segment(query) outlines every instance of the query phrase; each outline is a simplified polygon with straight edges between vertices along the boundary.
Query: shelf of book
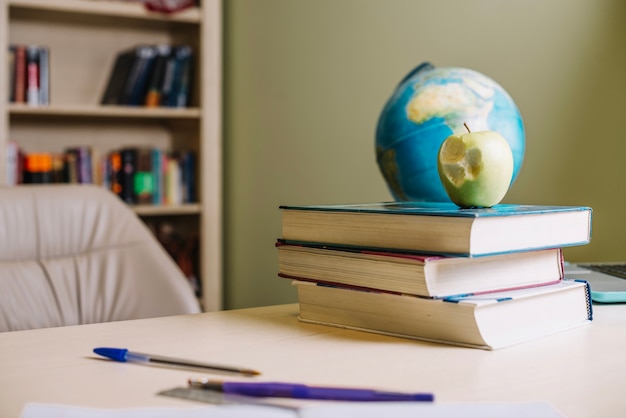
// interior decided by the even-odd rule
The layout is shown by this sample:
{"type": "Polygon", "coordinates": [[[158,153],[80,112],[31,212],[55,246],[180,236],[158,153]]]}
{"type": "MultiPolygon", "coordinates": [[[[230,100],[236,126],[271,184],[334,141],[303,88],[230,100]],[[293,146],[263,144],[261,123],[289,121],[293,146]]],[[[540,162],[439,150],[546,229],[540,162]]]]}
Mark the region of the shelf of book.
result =
{"type": "Polygon", "coordinates": [[[100,158],[113,150],[131,147],[159,149],[168,152],[194,152],[196,160],[192,203],[130,206],[145,222],[160,217],[172,217],[176,219],[175,225],[197,232],[200,244],[199,269],[203,292],[201,302],[206,311],[222,309],[222,143],[221,132],[222,2],[218,0],[203,0],[200,5],[171,14],[148,11],[140,1],[116,0],[0,0],[0,62],[9,62],[11,45],[40,46],[49,51],[49,102],[42,104],[9,103],[13,86],[8,76],[0,79],[0,185],[8,182],[8,145],[15,144],[26,153],[60,154],[73,147],[89,147],[94,153],[94,158],[100,158]],[[187,45],[194,53],[191,95],[182,107],[157,107],[114,105],[100,105],[117,54],[138,45],[187,45]]]}

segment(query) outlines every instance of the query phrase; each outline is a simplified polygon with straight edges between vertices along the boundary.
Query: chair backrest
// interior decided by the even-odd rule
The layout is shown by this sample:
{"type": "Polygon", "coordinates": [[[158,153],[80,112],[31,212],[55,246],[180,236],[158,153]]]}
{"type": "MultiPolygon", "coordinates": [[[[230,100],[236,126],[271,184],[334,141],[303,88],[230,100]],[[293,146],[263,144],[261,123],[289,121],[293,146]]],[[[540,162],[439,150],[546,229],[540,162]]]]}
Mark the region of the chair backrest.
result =
{"type": "Polygon", "coordinates": [[[135,213],[116,196],[100,187],[88,185],[29,185],[14,187],[0,187],[0,331],[8,331],[124,320],[200,312],[199,305],[189,283],[178,267],[135,213]]]}

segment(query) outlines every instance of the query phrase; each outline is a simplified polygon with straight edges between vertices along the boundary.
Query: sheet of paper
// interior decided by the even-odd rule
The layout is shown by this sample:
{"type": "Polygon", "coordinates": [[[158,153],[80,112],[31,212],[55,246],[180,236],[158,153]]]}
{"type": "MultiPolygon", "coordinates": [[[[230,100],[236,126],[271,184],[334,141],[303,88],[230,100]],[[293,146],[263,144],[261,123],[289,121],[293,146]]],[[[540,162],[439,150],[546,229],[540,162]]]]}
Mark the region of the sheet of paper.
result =
{"type": "Polygon", "coordinates": [[[501,403],[420,403],[394,402],[392,403],[348,403],[320,405],[308,408],[304,408],[299,411],[298,418],[343,418],[348,417],[371,418],[454,418],[547,418],[565,418],[547,402],[501,403]]]}
{"type": "Polygon", "coordinates": [[[564,418],[561,414],[549,404],[544,402],[510,403],[404,403],[340,403],[335,402],[302,408],[298,410],[262,405],[220,405],[184,408],[148,408],[114,409],[87,408],[68,405],[33,403],[27,404],[19,418],[223,418],[343,418],[353,416],[364,418],[392,417],[397,418],[455,418],[459,417],[470,418],[564,418]]]}
{"type": "Polygon", "coordinates": [[[35,403],[29,403],[25,407],[19,418],[245,418],[298,418],[297,411],[293,410],[273,407],[250,405],[220,405],[185,408],[172,408],[168,407],[150,408],[110,409],[80,407],[68,405],[62,405],[35,403]]]}

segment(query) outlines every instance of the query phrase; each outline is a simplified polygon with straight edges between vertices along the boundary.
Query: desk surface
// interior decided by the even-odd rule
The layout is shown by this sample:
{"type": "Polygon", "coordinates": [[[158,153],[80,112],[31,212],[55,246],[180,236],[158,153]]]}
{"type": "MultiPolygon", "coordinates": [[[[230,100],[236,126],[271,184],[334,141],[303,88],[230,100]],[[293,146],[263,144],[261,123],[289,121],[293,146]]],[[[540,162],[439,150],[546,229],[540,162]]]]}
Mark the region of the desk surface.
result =
{"type": "Polygon", "coordinates": [[[100,346],[125,347],[137,351],[254,368],[264,373],[255,380],[281,380],[323,385],[364,386],[392,390],[434,392],[438,402],[547,400],[567,417],[601,417],[624,416],[626,397],[622,392],[626,385],[626,359],[622,359],[626,345],[626,305],[594,306],[594,320],[592,324],[523,344],[494,351],[463,348],[301,323],[297,319],[298,306],[294,304],[268,307],[171,317],[5,333],[0,333],[0,417],[18,417],[26,402],[57,403],[104,408],[117,408],[159,406],[199,406],[193,402],[155,395],[158,391],[185,385],[188,377],[198,375],[189,371],[112,362],[92,355],[92,348],[100,346]]]}

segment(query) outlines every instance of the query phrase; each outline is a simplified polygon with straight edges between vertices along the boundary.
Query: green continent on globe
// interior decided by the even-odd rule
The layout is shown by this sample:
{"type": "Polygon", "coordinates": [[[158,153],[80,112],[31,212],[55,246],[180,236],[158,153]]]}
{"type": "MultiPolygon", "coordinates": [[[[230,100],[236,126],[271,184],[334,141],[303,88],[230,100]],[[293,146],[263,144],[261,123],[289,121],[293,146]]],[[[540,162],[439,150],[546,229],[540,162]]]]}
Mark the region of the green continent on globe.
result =
{"type": "Polygon", "coordinates": [[[391,149],[387,150],[378,150],[377,154],[379,159],[378,162],[382,173],[389,187],[395,195],[399,196],[401,200],[407,200],[407,198],[403,191],[399,181],[398,170],[396,162],[395,153],[395,149],[391,149]]]}
{"type": "MultiPolygon", "coordinates": [[[[433,118],[442,118],[449,124],[469,116],[473,119],[486,120],[493,107],[493,99],[494,93],[491,87],[464,77],[458,82],[453,82],[446,84],[427,85],[422,88],[416,88],[414,96],[407,106],[407,115],[408,119],[418,124],[422,124],[433,118]]],[[[461,127],[451,126],[453,130],[461,127]]]]}

